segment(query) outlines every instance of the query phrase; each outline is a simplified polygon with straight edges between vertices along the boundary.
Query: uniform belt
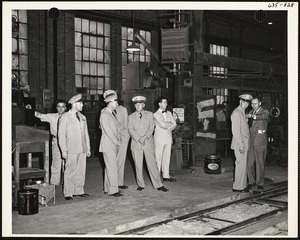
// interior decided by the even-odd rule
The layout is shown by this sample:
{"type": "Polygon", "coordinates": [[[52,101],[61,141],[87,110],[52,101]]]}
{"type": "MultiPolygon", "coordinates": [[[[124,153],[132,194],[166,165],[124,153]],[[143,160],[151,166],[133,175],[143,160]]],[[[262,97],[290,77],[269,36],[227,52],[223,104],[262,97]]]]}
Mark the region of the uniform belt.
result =
{"type": "Polygon", "coordinates": [[[52,135],[51,134],[52,138],[56,138],[56,136],[52,135]]]}
{"type": "Polygon", "coordinates": [[[260,134],[263,134],[267,131],[265,130],[258,130],[259,135],[260,134]]]}

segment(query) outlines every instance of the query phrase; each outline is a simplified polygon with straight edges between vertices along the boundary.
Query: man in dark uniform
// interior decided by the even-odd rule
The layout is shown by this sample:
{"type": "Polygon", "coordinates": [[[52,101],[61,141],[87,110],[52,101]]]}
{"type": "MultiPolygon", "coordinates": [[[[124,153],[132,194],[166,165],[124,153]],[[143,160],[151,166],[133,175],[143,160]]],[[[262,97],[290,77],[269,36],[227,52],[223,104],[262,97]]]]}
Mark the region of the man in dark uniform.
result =
{"type": "Polygon", "coordinates": [[[261,106],[261,100],[259,96],[255,96],[251,102],[252,110],[246,116],[247,118],[252,119],[252,125],[250,129],[250,146],[248,156],[248,179],[249,183],[247,189],[251,189],[253,185],[257,185],[259,190],[263,190],[264,185],[265,167],[265,163],[267,152],[267,129],[269,117],[269,111],[265,109],[261,106]]]}

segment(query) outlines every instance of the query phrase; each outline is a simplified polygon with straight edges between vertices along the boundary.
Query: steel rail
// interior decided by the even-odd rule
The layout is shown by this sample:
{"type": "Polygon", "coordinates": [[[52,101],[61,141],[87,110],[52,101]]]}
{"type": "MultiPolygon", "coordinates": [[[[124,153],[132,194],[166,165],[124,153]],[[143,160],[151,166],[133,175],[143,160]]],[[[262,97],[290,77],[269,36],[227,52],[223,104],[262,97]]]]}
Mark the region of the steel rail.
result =
{"type": "Polygon", "coordinates": [[[266,204],[277,207],[285,207],[289,204],[287,202],[274,200],[270,199],[260,199],[256,201],[253,202],[256,203],[261,203],[266,204]]]}
{"type": "MultiPolygon", "coordinates": [[[[218,210],[219,210],[228,206],[257,200],[262,199],[266,199],[267,197],[271,197],[283,195],[287,193],[287,181],[274,184],[272,189],[266,190],[262,192],[254,191],[252,193],[253,195],[240,199],[230,202],[215,206],[205,209],[192,213],[158,222],[144,226],[117,233],[114,235],[124,235],[137,234],[138,232],[142,232],[147,230],[170,222],[175,220],[182,221],[186,221],[200,217],[207,218],[207,216],[203,216],[204,214],[218,210]]],[[[266,214],[266,217],[270,216],[275,214],[272,212],[284,211],[284,209],[287,209],[287,206],[280,207],[276,206],[276,207],[280,208],[257,217],[252,218],[252,222],[264,217],[266,214]]],[[[242,226],[251,222],[249,219],[240,223],[235,224],[231,226],[241,227],[242,226]]],[[[231,231],[233,228],[230,226],[225,229],[221,229],[213,232],[217,234],[218,232],[222,233],[222,231],[231,231]]]]}
{"type": "Polygon", "coordinates": [[[279,208],[274,210],[246,220],[232,225],[209,233],[204,235],[221,235],[238,230],[251,224],[255,222],[260,221],[270,216],[276,215],[279,211],[283,212],[287,210],[287,206],[285,207],[279,208]]]}

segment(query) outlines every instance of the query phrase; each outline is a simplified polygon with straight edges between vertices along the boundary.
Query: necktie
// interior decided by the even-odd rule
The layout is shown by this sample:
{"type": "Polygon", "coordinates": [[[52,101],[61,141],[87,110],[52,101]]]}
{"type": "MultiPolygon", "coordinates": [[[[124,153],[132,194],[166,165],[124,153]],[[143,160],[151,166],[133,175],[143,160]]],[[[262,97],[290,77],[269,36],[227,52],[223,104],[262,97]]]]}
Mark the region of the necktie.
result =
{"type": "Polygon", "coordinates": [[[117,114],[116,110],[113,110],[112,112],[113,116],[117,119],[116,114],[117,114]]]}
{"type": "MultiPolygon", "coordinates": [[[[249,119],[248,117],[248,122],[249,128],[251,128],[253,124],[253,119],[251,116],[249,119]]],[[[255,114],[255,111],[252,113],[255,114]]]]}
{"type": "Polygon", "coordinates": [[[251,128],[253,123],[253,119],[252,118],[248,118],[248,122],[249,128],[251,128]]]}
{"type": "Polygon", "coordinates": [[[140,120],[142,117],[142,113],[140,113],[140,120]]]}
{"type": "Polygon", "coordinates": [[[80,118],[78,112],[76,114],[76,118],[77,118],[79,122],[80,120],[80,118]]]}

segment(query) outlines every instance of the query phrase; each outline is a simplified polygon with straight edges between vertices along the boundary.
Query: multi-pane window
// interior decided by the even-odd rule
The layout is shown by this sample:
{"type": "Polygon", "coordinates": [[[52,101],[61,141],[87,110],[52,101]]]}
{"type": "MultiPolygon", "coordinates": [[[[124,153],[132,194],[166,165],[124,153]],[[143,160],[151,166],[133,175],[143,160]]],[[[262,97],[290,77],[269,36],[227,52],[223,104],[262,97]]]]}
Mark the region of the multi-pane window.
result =
{"type": "Polygon", "coordinates": [[[28,79],[28,37],[27,10],[12,10],[12,88],[16,90],[25,90],[24,94],[26,98],[26,90],[29,90],[28,79]]]}
{"type": "Polygon", "coordinates": [[[215,95],[216,97],[216,104],[222,104],[223,102],[228,100],[228,89],[222,88],[212,88],[214,89],[210,89],[206,92],[210,95],[215,95]]]}
{"type": "MultiPolygon", "coordinates": [[[[228,70],[227,68],[214,66],[210,66],[210,77],[223,78],[227,78],[228,70]]],[[[216,45],[214,44],[210,44],[210,46],[209,53],[211,54],[223,56],[227,56],[228,58],[228,47],[216,45]]]]}
{"type": "MultiPolygon", "coordinates": [[[[215,78],[228,78],[228,69],[223,67],[214,66],[210,66],[210,72],[209,76],[215,78]]],[[[217,99],[217,104],[221,104],[223,101],[227,101],[228,93],[228,89],[222,88],[215,88],[211,90],[210,89],[210,94],[215,95],[216,95],[217,99]]],[[[224,46],[217,45],[213,44],[210,44],[210,46],[209,53],[212,54],[217,55],[224,56],[228,57],[228,47],[224,46]]]]}
{"type": "Polygon", "coordinates": [[[75,20],[75,86],[81,88],[86,88],[88,93],[91,95],[99,94],[103,94],[103,92],[111,87],[111,29],[109,24],[76,17],[75,20]]]}
{"type": "MultiPolygon", "coordinates": [[[[122,81],[123,85],[122,88],[123,90],[125,85],[126,79],[126,67],[127,63],[136,62],[151,62],[151,58],[150,53],[143,44],[140,44],[135,41],[135,44],[139,46],[141,50],[136,52],[129,52],[125,49],[133,43],[133,39],[134,35],[133,28],[123,27],[122,28],[122,81]]],[[[150,46],[151,44],[151,32],[142,30],[137,30],[135,29],[146,41],[150,46]]]]}

